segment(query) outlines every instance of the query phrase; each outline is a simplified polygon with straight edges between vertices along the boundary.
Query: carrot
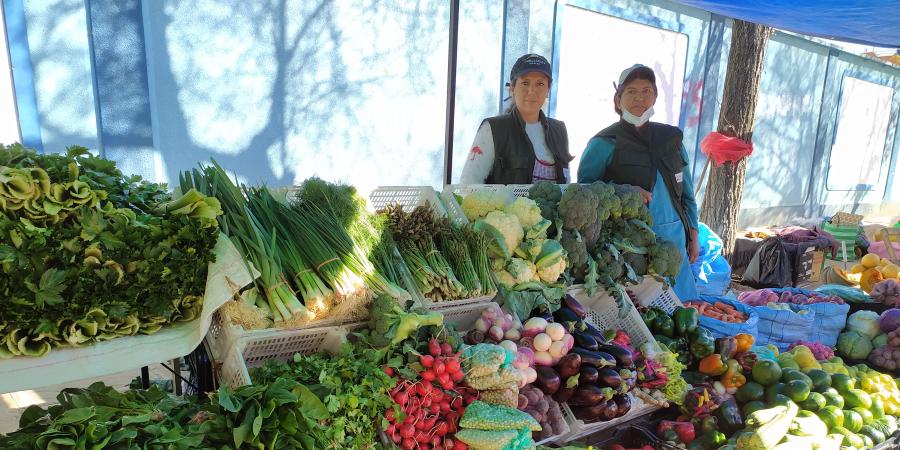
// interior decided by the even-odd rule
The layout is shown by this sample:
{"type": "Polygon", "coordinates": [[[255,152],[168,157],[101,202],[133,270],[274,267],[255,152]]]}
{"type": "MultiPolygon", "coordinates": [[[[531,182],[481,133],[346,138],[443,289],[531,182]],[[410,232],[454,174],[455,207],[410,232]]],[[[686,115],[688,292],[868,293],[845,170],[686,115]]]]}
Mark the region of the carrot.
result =
{"type": "Polygon", "coordinates": [[[715,305],[720,309],[727,312],[732,312],[736,311],[734,307],[730,305],[726,304],[722,302],[716,302],[715,305]]]}
{"type": "Polygon", "coordinates": [[[698,308],[699,314],[704,315],[704,312],[707,308],[708,303],[701,303],[698,308]]]}

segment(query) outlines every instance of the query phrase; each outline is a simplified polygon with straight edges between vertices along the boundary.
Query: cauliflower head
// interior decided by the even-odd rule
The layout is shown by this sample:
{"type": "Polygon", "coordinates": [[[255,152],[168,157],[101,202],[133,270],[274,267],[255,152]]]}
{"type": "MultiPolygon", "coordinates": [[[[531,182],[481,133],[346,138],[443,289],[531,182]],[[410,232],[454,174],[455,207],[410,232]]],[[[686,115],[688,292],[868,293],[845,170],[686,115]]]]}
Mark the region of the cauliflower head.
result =
{"type": "Polygon", "coordinates": [[[502,210],[506,203],[507,197],[500,193],[491,189],[479,189],[464,197],[461,206],[466,217],[469,221],[474,221],[489,214],[492,211],[502,210]]]}
{"type": "Polygon", "coordinates": [[[535,265],[532,263],[519,258],[511,258],[506,266],[506,271],[513,276],[516,284],[524,283],[532,281],[535,277],[537,272],[535,265]]]}
{"type": "Polygon", "coordinates": [[[480,222],[491,227],[485,227],[489,232],[488,234],[494,238],[499,247],[499,252],[494,250],[495,256],[508,258],[518,246],[524,237],[524,230],[520,224],[518,218],[514,215],[500,211],[495,210],[488,213],[480,222]]]}
{"type": "Polygon", "coordinates": [[[552,283],[556,282],[566,269],[567,263],[566,258],[559,258],[557,262],[546,267],[538,269],[538,275],[541,281],[548,283],[552,283]]]}
{"type": "Polygon", "coordinates": [[[499,284],[511,289],[517,284],[516,279],[509,272],[505,270],[501,270],[497,271],[495,269],[494,274],[496,280],[499,284]]]}
{"type": "Polygon", "coordinates": [[[505,211],[516,216],[519,220],[520,224],[523,228],[529,228],[535,225],[543,219],[540,208],[534,200],[526,197],[518,197],[516,200],[506,206],[505,211]]]}

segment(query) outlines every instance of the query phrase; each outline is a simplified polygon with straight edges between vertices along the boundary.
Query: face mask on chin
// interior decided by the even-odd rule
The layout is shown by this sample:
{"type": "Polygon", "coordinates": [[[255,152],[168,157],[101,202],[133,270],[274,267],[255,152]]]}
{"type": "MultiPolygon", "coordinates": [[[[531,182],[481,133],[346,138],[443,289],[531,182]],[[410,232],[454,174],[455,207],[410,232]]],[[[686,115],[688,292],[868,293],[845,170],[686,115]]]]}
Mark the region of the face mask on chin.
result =
{"type": "Polygon", "coordinates": [[[654,113],[653,107],[649,107],[641,116],[636,116],[628,111],[623,109],[622,112],[622,118],[627,122],[637,127],[640,127],[647,123],[654,113]]]}

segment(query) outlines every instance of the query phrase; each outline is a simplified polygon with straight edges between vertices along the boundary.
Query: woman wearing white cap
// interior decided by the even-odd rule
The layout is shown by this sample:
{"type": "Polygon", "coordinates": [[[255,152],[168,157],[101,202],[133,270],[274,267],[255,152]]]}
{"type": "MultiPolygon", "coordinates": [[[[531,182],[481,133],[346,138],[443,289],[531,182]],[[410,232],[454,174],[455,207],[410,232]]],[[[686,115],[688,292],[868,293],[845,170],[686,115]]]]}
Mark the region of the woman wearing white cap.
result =
{"type": "Polygon", "coordinates": [[[657,90],[654,72],[648,67],[637,64],[623,71],[619,79],[614,100],[615,111],[621,116],[620,120],[601,131],[590,140],[579,164],[578,183],[590,183],[598,180],[632,186],[639,192],[647,203],[653,220],[653,231],[662,238],[673,242],[685,252],[681,270],[675,282],[674,291],[682,299],[696,299],[697,293],[690,264],[698,257],[698,213],[687,155],[682,143],[682,131],[676,127],[649,121],[657,98],[657,90]]]}
{"type": "Polygon", "coordinates": [[[546,180],[558,183],[566,183],[568,179],[568,164],[574,158],[569,154],[567,130],[563,122],[546,117],[541,109],[548,96],[552,79],[550,63],[543,57],[535,54],[527,54],[518,59],[511,70],[510,79],[510,94],[514,101],[507,113],[483,120],[462,170],[461,184],[530,184],[537,181],[546,180]]]}

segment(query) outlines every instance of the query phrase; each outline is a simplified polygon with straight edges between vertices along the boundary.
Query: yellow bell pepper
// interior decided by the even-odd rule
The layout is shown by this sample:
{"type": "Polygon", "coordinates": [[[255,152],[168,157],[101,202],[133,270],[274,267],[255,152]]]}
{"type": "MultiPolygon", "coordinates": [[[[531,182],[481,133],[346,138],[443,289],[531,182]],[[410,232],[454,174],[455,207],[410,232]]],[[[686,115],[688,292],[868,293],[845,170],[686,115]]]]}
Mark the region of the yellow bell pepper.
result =
{"type": "Polygon", "coordinates": [[[752,347],[755,340],[753,335],[746,333],[740,333],[734,336],[737,343],[737,348],[736,352],[740,353],[741,352],[749,351],[752,347]]]}
{"type": "Polygon", "coordinates": [[[839,373],[849,375],[847,368],[843,364],[835,363],[827,362],[829,363],[822,363],[821,365],[823,369],[828,373],[832,375],[839,373]]]}
{"type": "Polygon", "coordinates": [[[739,388],[746,383],[746,378],[743,374],[739,363],[733,359],[729,359],[726,364],[727,366],[727,371],[722,375],[721,382],[725,387],[726,389],[739,388]]]}

